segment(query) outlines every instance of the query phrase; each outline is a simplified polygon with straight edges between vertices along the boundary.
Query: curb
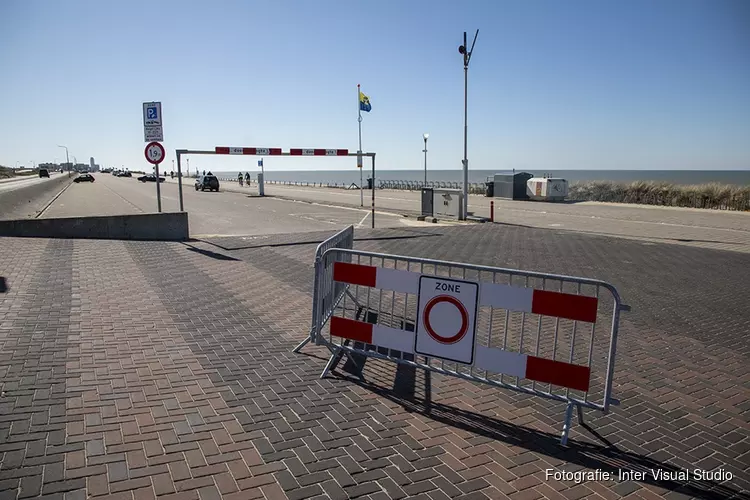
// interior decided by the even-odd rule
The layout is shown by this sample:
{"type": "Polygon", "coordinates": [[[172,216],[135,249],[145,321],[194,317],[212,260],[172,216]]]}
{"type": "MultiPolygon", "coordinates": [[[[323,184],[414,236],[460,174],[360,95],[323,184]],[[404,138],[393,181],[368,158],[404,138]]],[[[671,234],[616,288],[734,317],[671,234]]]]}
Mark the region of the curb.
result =
{"type": "Polygon", "coordinates": [[[32,218],[40,218],[49,208],[73,183],[72,178],[65,187],[59,192],[43,207],[41,211],[32,218]]]}

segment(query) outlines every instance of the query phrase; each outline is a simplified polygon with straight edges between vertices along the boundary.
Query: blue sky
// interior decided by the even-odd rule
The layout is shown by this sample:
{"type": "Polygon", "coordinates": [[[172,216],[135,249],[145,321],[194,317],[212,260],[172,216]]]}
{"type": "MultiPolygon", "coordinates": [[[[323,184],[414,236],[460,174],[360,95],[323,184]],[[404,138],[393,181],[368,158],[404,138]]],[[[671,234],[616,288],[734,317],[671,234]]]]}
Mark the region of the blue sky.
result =
{"type": "MultiPolygon", "coordinates": [[[[3,0],[0,4],[0,165],[64,160],[63,143],[80,162],[94,156],[99,164],[143,169],[142,101],[162,100],[168,168],[177,148],[211,149],[215,146],[357,148],[357,82],[372,99],[372,113],[363,113],[363,149],[376,152],[379,169],[422,169],[423,132],[429,132],[429,169],[458,169],[463,155],[463,67],[457,48],[464,32],[481,29],[469,72],[469,160],[471,169],[750,169],[750,2],[741,0],[523,1],[244,1],[232,2],[3,0]]],[[[267,169],[356,169],[355,159],[297,158],[266,158],[267,169]]],[[[218,170],[257,170],[255,157],[193,157],[190,166],[218,170]]]]}

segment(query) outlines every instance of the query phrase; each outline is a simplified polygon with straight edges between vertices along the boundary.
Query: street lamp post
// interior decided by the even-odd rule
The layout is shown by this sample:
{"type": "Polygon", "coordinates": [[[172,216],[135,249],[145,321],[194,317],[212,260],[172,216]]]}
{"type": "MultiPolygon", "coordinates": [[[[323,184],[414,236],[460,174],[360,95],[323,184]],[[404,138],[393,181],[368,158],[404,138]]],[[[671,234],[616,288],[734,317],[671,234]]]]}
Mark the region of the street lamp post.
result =
{"type": "Polygon", "coordinates": [[[68,169],[69,178],[71,175],[71,165],[70,165],[68,149],[66,146],[58,145],[58,147],[64,148],[66,151],[66,164],[68,165],[68,169]]]}
{"type": "Polygon", "coordinates": [[[187,173],[188,179],[190,176],[189,159],[189,158],[186,159],[187,169],[187,173]]]}
{"type": "Polygon", "coordinates": [[[427,146],[427,142],[429,135],[430,134],[426,133],[424,135],[423,133],[424,145],[424,151],[423,149],[424,155],[424,180],[425,188],[427,185],[427,150],[428,152],[427,146]]]}
{"type": "Polygon", "coordinates": [[[464,106],[464,147],[463,170],[463,218],[465,219],[468,214],[468,157],[467,141],[468,131],[468,113],[467,109],[468,99],[468,69],[469,63],[478,34],[479,30],[477,30],[473,41],[471,49],[467,49],[467,32],[463,33],[463,44],[459,48],[459,53],[463,55],[465,79],[464,106]]]}

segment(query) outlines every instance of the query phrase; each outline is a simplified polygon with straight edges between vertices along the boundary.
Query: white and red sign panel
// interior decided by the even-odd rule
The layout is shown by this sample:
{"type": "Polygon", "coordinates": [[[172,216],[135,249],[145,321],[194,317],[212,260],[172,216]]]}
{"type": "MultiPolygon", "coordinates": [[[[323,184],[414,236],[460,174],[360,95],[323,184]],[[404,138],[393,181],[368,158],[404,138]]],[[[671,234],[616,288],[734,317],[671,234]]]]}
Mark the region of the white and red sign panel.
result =
{"type": "Polygon", "coordinates": [[[419,295],[416,331],[415,352],[418,354],[471,365],[474,360],[474,345],[479,289],[479,283],[437,277],[421,276],[419,280],[419,295]]]}
{"type": "Polygon", "coordinates": [[[165,151],[163,146],[158,142],[152,142],[146,145],[145,152],[145,156],[148,162],[155,165],[161,163],[165,156],[165,151]]]}

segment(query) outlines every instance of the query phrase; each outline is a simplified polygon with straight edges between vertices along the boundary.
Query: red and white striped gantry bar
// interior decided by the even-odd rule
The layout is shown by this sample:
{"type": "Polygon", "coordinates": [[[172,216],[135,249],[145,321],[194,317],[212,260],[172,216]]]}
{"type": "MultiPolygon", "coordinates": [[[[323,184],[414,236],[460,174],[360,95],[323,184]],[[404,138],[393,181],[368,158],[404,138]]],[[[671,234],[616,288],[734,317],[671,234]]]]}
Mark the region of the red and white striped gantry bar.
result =
{"type": "MultiPolygon", "coordinates": [[[[358,153],[349,153],[349,149],[331,149],[309,148],[292,148],[287,152],[283,152],[281,148],[267,148],[245,147],[215,147],[215,154],[242,155],[253,155],[276,156],[354,156],[358,153]]],[[[362,156],[369,156],[363,152],[362,156]]]]}

